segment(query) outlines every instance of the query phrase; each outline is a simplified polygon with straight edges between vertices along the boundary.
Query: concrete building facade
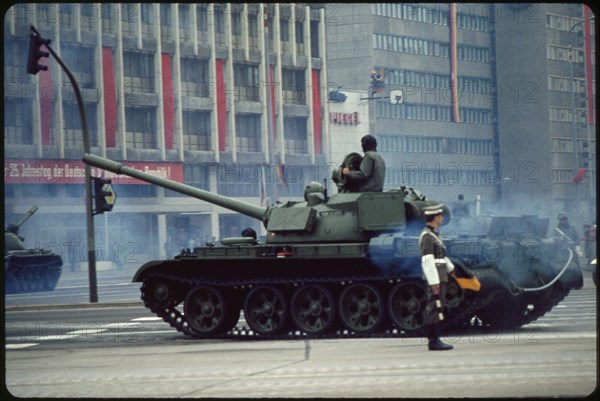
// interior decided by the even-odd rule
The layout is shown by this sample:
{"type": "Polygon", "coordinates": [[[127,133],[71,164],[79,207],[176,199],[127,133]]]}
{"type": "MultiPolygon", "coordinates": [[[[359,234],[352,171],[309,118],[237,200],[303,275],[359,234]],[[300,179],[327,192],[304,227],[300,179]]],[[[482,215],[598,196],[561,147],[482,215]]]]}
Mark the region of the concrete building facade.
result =
{"type": "MultiPolygon", "coordinates": [[[[66,260],[78,262],[85,257],[84,176],[82,126],[72,88],[66,76],[54,59],[44,59],[49,69],[32,76],[25,73],[30,25],[34,25],[74,73],[82,92],[91,139],[92,152],[174,180],[257,204],[301,197],[307,181],[320,180],[326,173],[327,125],[325,31],[324,9],[302,4],[214,4],[88,3],[84,4],[17,4],[10,8],[4,18],[5,124],[5,221],[11,221],[36,203],[40,212],[21,230],[30,246],[53,248],[66,260]]],[[[172,255],[179,248],[225,236],[238,236],[245,226],[264,233],[261,222],[139,181],[112,177],[118,200],[112,212],[95,217],[98,259],[138,263],[145,260],[172,255]],[[166,252],[162,245],[172,243],[166,252]]]]}
{"type": "Polygon", "coordinates": [[[329,80],[347,90],[369,90],[370,133],[376,136],[387,163],[386,187],[411,186],[419,189],[430,198],[451,202],[461,193],[469,203],[479,197],[489,212],[499,209],[516,214],[543,214],[554,219],[559,211],[568,210],[583,223],[593,220],[596,199],[595,132],[595,17],[587,6],[580,4],[374,3],[333,4],[326,24],[329,80]],[[369,82],[373,73],[383,74],[384,92],[369,82]],[[398,102],[390,102],[391,91],[402,91],[398,102]]]}

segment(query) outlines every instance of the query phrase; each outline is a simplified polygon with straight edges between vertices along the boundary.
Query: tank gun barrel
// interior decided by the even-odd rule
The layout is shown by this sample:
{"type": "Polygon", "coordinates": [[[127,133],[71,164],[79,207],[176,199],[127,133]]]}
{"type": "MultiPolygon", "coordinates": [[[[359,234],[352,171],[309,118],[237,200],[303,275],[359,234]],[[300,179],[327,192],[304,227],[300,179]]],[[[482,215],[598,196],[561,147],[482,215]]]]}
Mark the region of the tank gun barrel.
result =
{"type": "Polygon", "coordinates": [[[267,212],[267,208],[258,206],[221,195],[212,193],[195,187],[159,177],[128,167],[121,163],[95,155],[85,154],[82,160],[87,164],[118,174],[122,174],[172,190],[225,208],[254,218],[259,220],[264,221],[267,212]]]}
{"type": "Polygon", "coordinates": [[[12,225],[13,227],[17,228],[19,227],[26,221],[38,210],[38,206],[33,205],[30,209],[22,218],[12,225]]]}

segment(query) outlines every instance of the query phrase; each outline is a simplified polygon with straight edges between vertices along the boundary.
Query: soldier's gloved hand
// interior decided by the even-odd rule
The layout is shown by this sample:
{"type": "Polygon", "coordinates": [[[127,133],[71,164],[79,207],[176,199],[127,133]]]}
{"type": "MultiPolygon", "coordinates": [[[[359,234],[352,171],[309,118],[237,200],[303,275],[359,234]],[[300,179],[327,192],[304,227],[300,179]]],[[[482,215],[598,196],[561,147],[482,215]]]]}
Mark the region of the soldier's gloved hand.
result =
{"type": "Polygon", "coordinates": [[[445,259],[448,272],[453,274],[455,267],[454,265],[448,257],[443,258],[445,259]]]}
{"type": "Polygon", "coordinates": [[[439,284],[435,284],[430,286],[431,288],[432,293],[435,295],[439,295],[440,291],[440,286],[439,284]]]}

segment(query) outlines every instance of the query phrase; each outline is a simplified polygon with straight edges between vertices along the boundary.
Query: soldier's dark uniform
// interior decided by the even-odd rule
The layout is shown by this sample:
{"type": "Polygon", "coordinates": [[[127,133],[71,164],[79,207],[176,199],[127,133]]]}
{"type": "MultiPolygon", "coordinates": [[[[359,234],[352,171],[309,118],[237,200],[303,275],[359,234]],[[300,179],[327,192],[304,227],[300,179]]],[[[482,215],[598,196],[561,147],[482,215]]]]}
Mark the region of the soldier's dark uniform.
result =
{"type": "MultiPolygon", "coordinates": [[[[419,247],[424,278],[430,286],[428,290],[428,301],[425,313],[425,323],[427,327],[427,334],[430,350],[441,350],[452,349],[452,346],[444,343],[439,339],[439,309],[436,305],[436,297],[432,294],[431,286],[439,284],[440,288],[439,299],[444,307],[445,294],[448,282],[448,275],[454,270],[454,266],[450,260],[446,257],[446,249],[443,242],[435,228],[428,224],[423,229],[419,237],[419,247]]],[[[424,212],[426,216],[432,216],[443,213],[443,205],[433,205],[435,206],[425,208],[424,212]]]]}
{"type": "Polygon", "coordinates": [[[357,186],[357,192],[378,192],[382,191],[385,178],[385,173],[386,167],[385,162],[381,155],[375,151],[371,150],[366,152],[360,165],[360,170],[352,171],[347,175],[347,180],[353,183],[357,186]]]}
{"type": "Polygon", "coordinates": [[[379,192],[383,190],[386,166],[383,157],[377,153],[377,141],[372,135],[366,135],[361,138],[361,146],[365,154],[361,162],[358,170],[349,171],[346,177],[347,186],[354,189],[358,192],[379,192]]]}

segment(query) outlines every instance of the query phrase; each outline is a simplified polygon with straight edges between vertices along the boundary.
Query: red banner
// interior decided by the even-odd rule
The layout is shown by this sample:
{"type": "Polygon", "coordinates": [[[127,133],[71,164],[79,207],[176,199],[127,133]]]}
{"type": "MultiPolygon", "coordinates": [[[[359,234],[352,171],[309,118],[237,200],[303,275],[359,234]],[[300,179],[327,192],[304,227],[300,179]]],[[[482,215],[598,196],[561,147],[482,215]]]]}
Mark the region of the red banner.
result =
{"type": "Polygon", "coordinates": [[[313,69],[311,72],[311,83],[313,90],[312,94],[313,110],[313,121],[314,143],[314,150],[315,154],[321,154],[322,148],[321,110],[320,89],[319,70],[313,69]]]}
{"type": "Polygon", "coordinates": [[[104,99],[104,108],[105,116],[104,120],[105,128],[105,142],[107,147],[112,148],[116,147],[117,115],[116,94],[116,90],[113,66],[113,58],[112,49],[108,47],[103,47],[102,52],[103,79],[104,99]]]}
{"type": "Polygon", "coordinates": [[[175,114],[171,64],[171,56],[167,53],[163,53],[162,58],[162,74],[163,96],[164,124],[165,149],[172,149],[174,140],[175,114]]]}
{"type": "Polygon", "coordinates": [[[226,128],[227,120],[226,99],[224,75],[224,61],[221,59],[215,59],[215,65],[216,70],[215,73],[216,79],[217,121],[218,143],[218,151],[226,151],[226,128]]]}
{"type": "Polygon", "coordinates": [[[457,46],[457,10],[456,3],[450,3],[449,10],[450,41],[450,48],[451,74],[450,78],[451,92],[451,101],[453,121],[459,124],[460,118],[458,99],[459,99],[458,88],[457,68],[458,62],[457,55],[458,51],[457,46]]]}
{"type": "MultiPolygon", "coordinates": [[[[4,163],[4,184],[83,184],[85,180],[85,164],[80,160],[48,159],[6,159],[4,163]]],[[[163,178],[183,183],[183,163],[159,162],[136,162],[123,162],[126,166],[163,178]]],[[[123,175],[118,175],[92,166],[92,176],[104,176],[116,184],[142,184],[153,185],[143,181],[123,175]]]]}
{"type": "Polygon", "coordinates": [[[588,122],[589,125],[596,125],[595,116],[595,96],[593,93],[594,78],[593,69],[594,67],[592,58],[593,54],[592,47],[593,43],[592,32],[592,25],[589,20],[592,18],[590,8],[584,4],[583,8],[584,26],[583,24],[584,34],[584,53],[585,57],[586,79],[587,114],[588,122]]]}

